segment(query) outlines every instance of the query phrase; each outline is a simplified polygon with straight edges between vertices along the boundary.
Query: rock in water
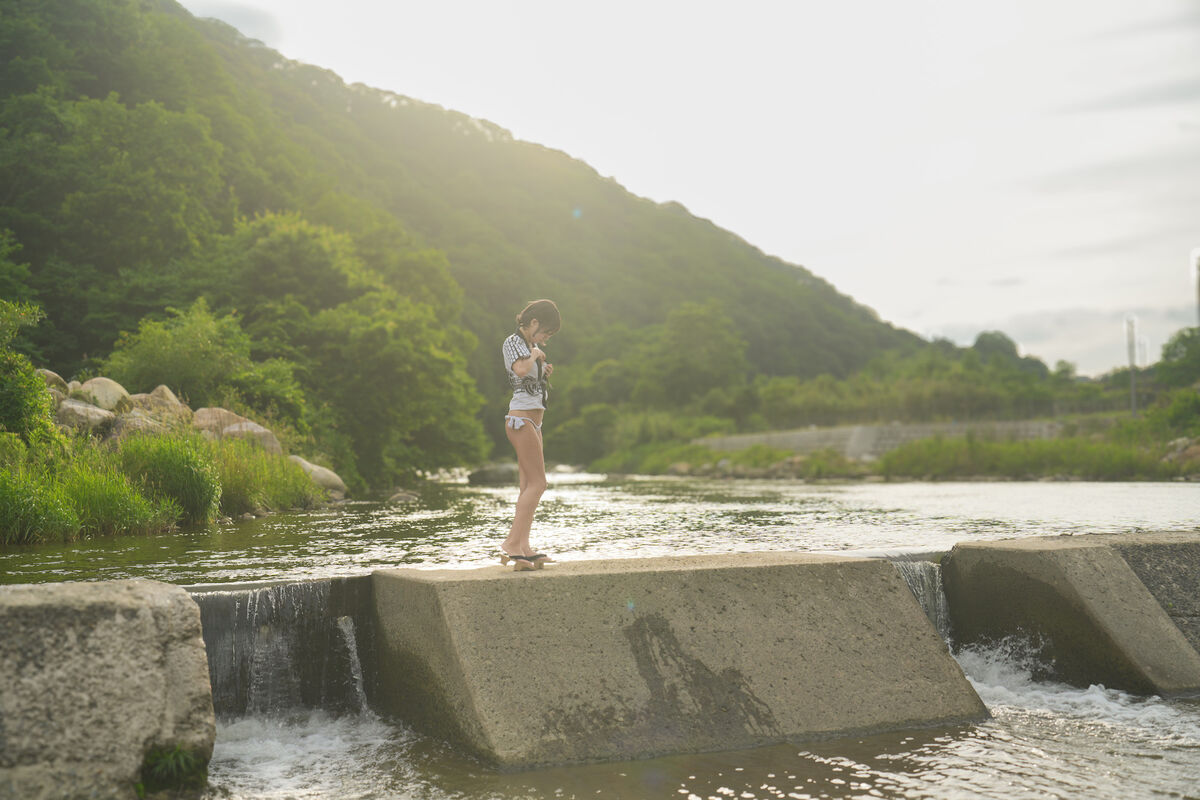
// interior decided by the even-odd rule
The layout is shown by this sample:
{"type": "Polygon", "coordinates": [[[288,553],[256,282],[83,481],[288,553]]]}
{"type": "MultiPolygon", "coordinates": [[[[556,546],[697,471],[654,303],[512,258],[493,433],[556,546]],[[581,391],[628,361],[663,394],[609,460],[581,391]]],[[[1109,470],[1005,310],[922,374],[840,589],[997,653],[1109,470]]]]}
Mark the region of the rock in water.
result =
{"type": "Polygon", "coordinates": [[[344,483],[337,474],[327,468],[312,464],[298,455],[292,455],[287,458],[299,465],[306,472],[316,485],[326,490],[332,499],[341,500],[345,498],[347,489],[344,483]]]}
{"type": "Polygon", "coordinates": [[[0,796],[16,798],[132,798],[144,760],[151,750],[180,748],[193,754],[201,766],[210,761],[215,735],[215,720],[199,608],[183,588],[152,581],[128,580],[96,583],[65,583],[0,587],[0,710],[3,714],[3,745],[0,749],[0,796]]]}
{"type": "Polygon", "coordinates": [[[487,465],[470,473],[468,479],[469,484],[488,485],[513,484],[519,482],[519,469],[516,462],[506,462],[487,465]]]}

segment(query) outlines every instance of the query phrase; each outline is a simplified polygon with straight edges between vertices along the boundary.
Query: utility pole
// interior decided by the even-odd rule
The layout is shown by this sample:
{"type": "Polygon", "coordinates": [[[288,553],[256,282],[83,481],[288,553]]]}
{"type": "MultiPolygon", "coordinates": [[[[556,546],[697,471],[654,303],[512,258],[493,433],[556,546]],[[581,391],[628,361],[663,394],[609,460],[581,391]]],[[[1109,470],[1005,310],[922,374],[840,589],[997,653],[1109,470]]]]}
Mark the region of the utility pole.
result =
{"type": "Polygon", "coordinates": [[[1136,317],[1128,315],[1125,322],[1130,373],[1130,400],[1131,414],[1136,417],[1137,411],[1136,374],[1137,370],[1136,359],[1137,352],[1136,317]]]}
{"type": "Polygon", "coordinates": [[[1197,323],[1200,327],[1200,247],[1196,247],[1191,252],[1191,256],[1193,271],[1193,280],[1195,284],[1197,292],[1197,323]]]}

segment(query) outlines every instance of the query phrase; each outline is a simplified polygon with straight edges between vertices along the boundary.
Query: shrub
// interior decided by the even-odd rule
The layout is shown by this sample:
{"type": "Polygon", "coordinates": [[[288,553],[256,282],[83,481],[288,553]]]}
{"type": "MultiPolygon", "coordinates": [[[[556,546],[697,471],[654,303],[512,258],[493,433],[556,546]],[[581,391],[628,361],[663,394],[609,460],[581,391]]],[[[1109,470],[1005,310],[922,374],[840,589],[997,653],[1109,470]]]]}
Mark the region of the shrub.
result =
{"type": "Polygon", "coordinates": [[[171,386],[194,407],[208,406],[234,396],[256,410],[280,416],[294,426],[300,426],[305,402],[303,393],[294,377],[294,365],[279,358],[257,363],[251,359],[251,341],[233,314],[218,318],[211,313],[205,301],[201,298],[185,311],[171,309],[174,317],[163,322],[143,318],[136,333],[124,333],[102,366],[103,373],[134,391],[148,391],[160,383],[171,386]]]}
{"type": "Polygon", "coordinates": [[[778,463],[792,455],[791,451],[774,448],[764,444],[754,444],[749,447],[726,454],[731,463],[752,468],[766,468],[778,463]]]}
{"type": "Polygon", "coordinates": [[[214,519],[220,506],[222,491],[222,483],[206,442],[199,433],[178,433],[169,435],[133,436],[123,441],[120,451],[121,468],[124,473],[140,483],[148,495],[157,500],[169,499],[175,502],[182,513],[183,520],[190,523],[205,523],[214,519]]]}
{"type": "Polygon", "coordinates": [[[33,444],[55,437],[52,410],[52,401],[44,380],[37,372],[27,357],[6,348],[0,348],[0,430],[17,434],[27,444],[33,444]]]}

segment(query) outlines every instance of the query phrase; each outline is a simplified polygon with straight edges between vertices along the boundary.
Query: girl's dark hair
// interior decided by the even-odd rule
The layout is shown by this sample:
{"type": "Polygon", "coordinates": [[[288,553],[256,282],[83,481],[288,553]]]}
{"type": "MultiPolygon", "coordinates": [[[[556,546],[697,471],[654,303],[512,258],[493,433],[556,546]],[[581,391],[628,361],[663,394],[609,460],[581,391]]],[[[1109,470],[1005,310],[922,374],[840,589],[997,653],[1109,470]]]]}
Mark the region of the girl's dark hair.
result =
{"type": "Polygon", "coordinates": [[[553,333],[557,332],[561,326],[561,315],[555,303],[547,299],[543,299],[529,302],[523,310],[516,316],[517,329],[527,326],[534,319],[538,320],[542,331],[553,333]]]}

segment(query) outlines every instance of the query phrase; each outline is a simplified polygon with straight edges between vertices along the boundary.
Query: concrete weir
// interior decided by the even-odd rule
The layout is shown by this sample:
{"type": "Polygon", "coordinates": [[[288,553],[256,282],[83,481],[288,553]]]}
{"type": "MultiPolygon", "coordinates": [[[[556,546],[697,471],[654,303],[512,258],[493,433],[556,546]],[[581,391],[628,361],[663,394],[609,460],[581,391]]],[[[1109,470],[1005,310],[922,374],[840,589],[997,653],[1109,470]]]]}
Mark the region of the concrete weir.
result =
{"type": "Polygon", "coordinates": [[[1052,664],[1050,676],[1079,686],[1098,684],[1143,694],[1175,695],[1200,693],[1200,532],[1070,536],[958,544],[942,562],[943,579],[956,641],[960,644],[995,641],[1014,634],[1030,636],[1042,645],[1042,658],[1052,664]]]}
{"type": "Polygon", "coordinates": [[[450,739],[503,768],[648,757],[661,754],[742,748],[787,741],[984,719],[987,711],[893,566],[886,561],[796,553],[756,553],[561,563],[536,572],[515,573],[498,567],[469,570],[390,570],[373,573],[379,665],[378,703],[422,730],[450,739]]]}

